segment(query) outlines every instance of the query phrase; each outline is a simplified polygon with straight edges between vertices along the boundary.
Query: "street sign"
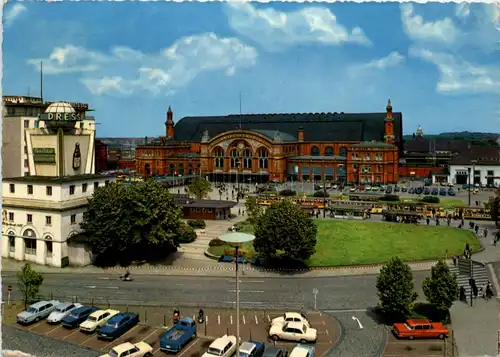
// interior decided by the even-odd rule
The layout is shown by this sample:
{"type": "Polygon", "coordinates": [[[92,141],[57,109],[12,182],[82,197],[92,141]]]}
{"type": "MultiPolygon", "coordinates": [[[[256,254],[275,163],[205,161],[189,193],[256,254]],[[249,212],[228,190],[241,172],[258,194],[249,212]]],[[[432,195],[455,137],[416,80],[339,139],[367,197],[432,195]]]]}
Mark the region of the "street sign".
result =
{"type": "Polygon", "coordinates": [[[313,289],[314,299],[314,310],[318,309],[317,308],[317,295],[319,292],[320,291],[316,288],[313,289]]]}
{"type": "Polygon", "coordinates": [[[7,289],[9,293],[10,292],[12,291],[12,286],[9,285],[7,289]]]}

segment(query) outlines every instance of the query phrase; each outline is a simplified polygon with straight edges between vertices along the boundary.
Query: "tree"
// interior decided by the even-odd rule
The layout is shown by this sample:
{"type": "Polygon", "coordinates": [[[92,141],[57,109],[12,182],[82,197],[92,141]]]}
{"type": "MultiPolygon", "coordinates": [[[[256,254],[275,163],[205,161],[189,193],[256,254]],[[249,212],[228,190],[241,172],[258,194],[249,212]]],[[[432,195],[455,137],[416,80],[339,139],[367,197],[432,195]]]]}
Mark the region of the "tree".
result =
{"type": "Polygon", "coordinates": [[[437,308],[443,311],[448,311],[459,296],[459,287],[456,275],[451,273],[446,263],[440,260],[436,265],[431,268],[431,276],[425,278],[422,284],[422,288],[427,300],[437,308]]]}
{"type": "Polygon", "coordinates": [[[192,183],[188,185],[187,190],[187,191],[189,195],[194,197],[199,200],[202,200],[208,197],[212,189],[212,186],[210,182],[205,179],[201,178],[196,178],[192,183]]]}
{"type": "Polygon", "coordinates": [[[294,204],[290,201],[285,199],[267,209],[265,213],[258,220],[255,229],[255,237],[254,244],[255,250],[267,257],[274,256],[278,250],[283,251],[285,257],[287,258],[303,260],[307,259],[315,253],[317,228],[312,219],[300,206],[294,204]]]}
{"type": "Polygon", "coordinates": [[[394,257],[385,265],[381,269],[377,278],[376,287],[378,292],[379,302],[379,306],[384,314],[391,319],[400,319],[406,317],[411,311],[418,295],[414,291],[414,285],[412,273],[410,266],[402,261],[398,257],[394,257]]]}
{"type": "Polygon", "coordinates": [[[498,190],[497,190],[494,197],[490,197],[489,201],[486,205],[486,208],[489,208],[491,213],[492,220],[494,221],[496,226],[500,225],[499,224],[500,214],[500,189],[498,190]]]}
{"type": "Polygon", "coordinates": [[[89,240],[97,259],[98,264],[114,265],[118,261],[127,263],[136,260],[160,259],[177,247],[181,226],[181,210],[175,203],[167,188],[160,185],[154,180],[146,180],[148,181],[135,183],[129,186],[124,186],[114,183],[97,190],[89,201],[89,206],[81,226],[83,233],[89,240]]]}
{"type": "Polygon", "coordinates": [[[262,208],[258,203],[256,196],[247,196],[245,202],[245,207],[249,222],[252,224],[256,224],[261,216],[263,212],[262,208]]]}
{"type": "Polygon", "coordinates": [[[39,294],[40,288],[44,280],[42,273],[37,272],[31,268],[31,265],[27,263],[23,267],[17,274],[19,288],[23,296],[23,300],[26,308],[30,300],[34,299],[39,294]]]}

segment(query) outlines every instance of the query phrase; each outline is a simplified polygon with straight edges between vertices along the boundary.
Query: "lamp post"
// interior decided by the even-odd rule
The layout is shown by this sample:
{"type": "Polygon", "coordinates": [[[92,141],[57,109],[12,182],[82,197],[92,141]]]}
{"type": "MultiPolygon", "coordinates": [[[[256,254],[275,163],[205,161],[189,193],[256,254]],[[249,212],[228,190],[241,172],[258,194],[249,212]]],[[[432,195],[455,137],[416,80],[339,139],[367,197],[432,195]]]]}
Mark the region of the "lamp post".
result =
{"type": "Polygon", "coordinates": [[[239,265],[238,261],[239,255],[239,248],[244,244],[253,241],[255,238],[255,236],[251,234],[236,232],[232,232],[224,234],[219,238],[223,241],[229,244],[235,248],[236,258],[235,276],[236,280],[236,336],[237,342],[236,357],[240,357],[240,312],[239,291],[239,265]]]}
{"type": "Polygon", "coordinates": [[[467,168],[468,174],[468,186],[467,184],[468,192],[468,207],[471,207],[471,190],[470,185],[471,177],[471,167],[469,167],[467,168]]]}

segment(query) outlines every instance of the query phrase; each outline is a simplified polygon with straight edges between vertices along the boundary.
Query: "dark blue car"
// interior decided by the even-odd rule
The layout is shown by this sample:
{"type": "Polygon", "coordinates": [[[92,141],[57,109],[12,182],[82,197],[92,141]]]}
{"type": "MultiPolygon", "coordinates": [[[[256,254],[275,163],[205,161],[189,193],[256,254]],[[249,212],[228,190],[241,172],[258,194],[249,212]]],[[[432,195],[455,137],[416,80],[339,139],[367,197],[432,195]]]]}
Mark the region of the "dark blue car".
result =
{"type": "Polygon", "coordinates": [[[68,316],[64,317],[62,321],[62,325],[66,328],[71,329],[76,328],[83,322],[88,318],[88,316],[94,312],[99,310],[99,308],[91,306],[82,306],[72,311],[68,316]]]}
{"type": "Polygon", "coordinates": [[[169,330],[160,337],[160,350],[164,352],[169,352],[176,353],[180,352],[185,345],[190,341],[196,338],[197,334],[197,329],[196,322],[191,318],[181,318],[174,327],[169,330]]]}
{"type": "Polygon", "coordinates": [[[97,332],[98,339],[109,340],[113,340],[119,337],[139,323],[139,318],[138,314],[132,313],[119,313],[108,320],[106,324],[98,329],[97,332]]]}

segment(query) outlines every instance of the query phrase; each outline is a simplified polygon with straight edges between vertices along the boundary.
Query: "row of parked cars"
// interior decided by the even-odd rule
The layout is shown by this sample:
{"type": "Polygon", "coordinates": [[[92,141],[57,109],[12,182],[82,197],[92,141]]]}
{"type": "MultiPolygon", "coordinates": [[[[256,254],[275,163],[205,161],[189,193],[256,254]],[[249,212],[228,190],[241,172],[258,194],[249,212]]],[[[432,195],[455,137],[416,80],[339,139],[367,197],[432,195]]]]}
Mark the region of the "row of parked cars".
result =
{"type": "Polygon", "coordinates": [[[451,196],[455,196],[456,192],[453,188],[449,187],[450,188],[442,187],[411,187],[407,190],[409,194],[426,195],[431,195],[438,196],[436,195],[445,196],[447,195],[451,196]]]}

